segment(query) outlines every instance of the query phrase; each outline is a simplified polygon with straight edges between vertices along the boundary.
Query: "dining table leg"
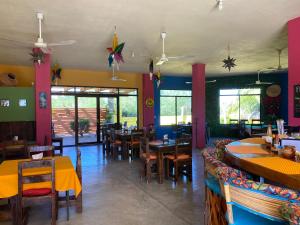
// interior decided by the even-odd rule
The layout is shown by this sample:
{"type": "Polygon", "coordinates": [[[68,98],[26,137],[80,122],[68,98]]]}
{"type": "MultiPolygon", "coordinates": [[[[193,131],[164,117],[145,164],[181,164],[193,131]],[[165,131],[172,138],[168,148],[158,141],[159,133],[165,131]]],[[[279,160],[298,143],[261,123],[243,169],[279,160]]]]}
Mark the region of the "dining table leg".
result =
{"type": "Polygon", "coordinates": [[[163,182],[164,173],[163,158],[163,153],[159,152],[158,155],[158,179],[159,177],[158,181],[161,185],[163,182]]]}

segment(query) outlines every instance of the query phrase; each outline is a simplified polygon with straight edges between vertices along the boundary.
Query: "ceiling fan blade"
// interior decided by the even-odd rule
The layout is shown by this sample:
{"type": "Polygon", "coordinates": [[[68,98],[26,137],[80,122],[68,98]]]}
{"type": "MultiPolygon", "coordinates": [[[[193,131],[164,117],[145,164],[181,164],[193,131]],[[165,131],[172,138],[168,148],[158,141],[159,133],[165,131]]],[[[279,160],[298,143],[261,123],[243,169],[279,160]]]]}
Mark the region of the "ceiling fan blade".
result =
{"type": "Polygon", "coordinates": [[[46,47],[44,48],[40,48],[41,51],[45,54],[52,54],[52,50],[46,47]]]}
{"type": "Polygon", "coordinates": [[[260,84],[265,85],[270,85],[274,83],[270,82],[260,82],[260,84]]]}
{"type": "Polygon", "coordinates": [[[5,37],[0,37],[0,41],[4,41],[9,43],[10,44],[14,44],[24,47],[32,47],[33,43],[34,42],[27,41],[23,41],[9,38],[5,37]]]}
{"type": "Polygon", "coordinates": [[[212,80],[210,81],[206,81],[206,83],[216,83],[218,81],[216,80],[212,80]]]}
{"type": "Polygon", "coordinates": [[[155,64],[158,66],[164,65],[163,64],[167,61],[162,60],[160,60],[155,64]]]}
{"type": "Polygon", "coordinates": [[[51,47],[58,46],[63,46],[72,45],[76,43],[76,40],[65,40],[67,41],[62,41],[55,43],[49,43],[48,46],[53,46],[51,47]]]}

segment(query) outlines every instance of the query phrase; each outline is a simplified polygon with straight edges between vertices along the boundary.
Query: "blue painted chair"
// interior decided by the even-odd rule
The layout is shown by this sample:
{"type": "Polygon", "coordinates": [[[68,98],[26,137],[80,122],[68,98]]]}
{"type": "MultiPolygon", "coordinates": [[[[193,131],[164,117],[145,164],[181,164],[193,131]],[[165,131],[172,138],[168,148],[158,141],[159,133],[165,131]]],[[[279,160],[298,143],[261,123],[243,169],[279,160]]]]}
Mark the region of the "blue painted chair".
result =
{"type": "Polygon", "coordinates": [[[288,202],[288,199],[281,198],[276,196],[272,197],[257,191],[251,191],[248,189],[240,188],[225,182],[224,187],[224,193],[226,201],[227,209],[227,217],[229,225],[276,225],[289,224],[281,215],[279,210],[282,205],[288,202]]]}

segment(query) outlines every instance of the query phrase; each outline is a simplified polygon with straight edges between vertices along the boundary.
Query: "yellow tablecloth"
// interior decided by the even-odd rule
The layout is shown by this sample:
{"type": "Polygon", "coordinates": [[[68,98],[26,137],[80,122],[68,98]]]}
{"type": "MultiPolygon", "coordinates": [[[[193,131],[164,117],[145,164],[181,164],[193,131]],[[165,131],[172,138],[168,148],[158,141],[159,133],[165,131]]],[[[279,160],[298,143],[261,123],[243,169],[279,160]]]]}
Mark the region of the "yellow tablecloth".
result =
{"type": "Polygon", "coordinates": [[[262,148],[261,146],[241,146],[243,145],[237,146],[232,145],[228,145],[227,144],[226,149],[232,153],[239,154],[258,154],[269,155],[270,153],[263,149],[262,148]]]}
{"type": "Polygon", "coordinates": [[[262,157],[260,158],[244,158],[244,160],[246,160],[258,165],[271,169],[278,172],[290,175],[300,175],[300,163],[296,162],[286,159],[279,157],[262,157]]]}
{"type": "Polygon", "coordinates": [[[240,142],[246,143],[257,144],[264,144],[266,143],[264,139],[260,138],[248,138],[240,140],[240,142]]]}
{"type": "MultiPolygon", "coordinates": [[[[81,185],[77,175],[71,161],[69,157],[64,156],[62,157],[55,157],[55,166],[56,174],[55,172],[56,177],[55,181],[56,191],[61,191],[74,190],[77,197],[81,191],[81,185]]],[[[18,162],[22,160],[8,160],[0,164],[0,198],[6,198],[14,196],[18,193],[18,162]]],[[[51,187],[50,183],[45,182],[43,183],[27,185],[23,189],[38,188],[51,187]]],[[[43,168],[37,170],[35,169],[26,169],[26,175],[34,174],[35,173],[42,172],[43,168]]]]}

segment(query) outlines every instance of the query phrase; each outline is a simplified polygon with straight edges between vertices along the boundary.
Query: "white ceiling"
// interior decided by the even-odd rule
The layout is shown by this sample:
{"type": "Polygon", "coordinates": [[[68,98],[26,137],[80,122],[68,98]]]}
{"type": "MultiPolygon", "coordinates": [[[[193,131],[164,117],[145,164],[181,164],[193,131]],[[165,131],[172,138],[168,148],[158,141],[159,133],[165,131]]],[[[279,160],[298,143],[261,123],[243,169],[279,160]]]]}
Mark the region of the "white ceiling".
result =
{"type": "MultiPolygon", "coordinates": [[[[160,31],[167,31],[166,52],[168,56],[183,55],[195,55],[195,57],[183,60],[170,62],[162,66],[161,71],[166,74],[191,74],[191,64],[197,62],[206,63],[208,76],[217,75],[228,75],[222,65],[222,61],[227,55],[227,44],[230,43],[231,49],[231,56],[237,59],[237,67],[233,69],[232,73],[245,73],[268,67],[276,67],[278,63],[276,48],[282,48],[287,46],[287,21],[300,15],[300,0],[224,0],[224,7],[222,11],[214,10],[215,0],[118,0],[113,1],[103,0],[74,0],[70,1],[54,0],[1,0],[0,15],[0,37],[7,37],[12,39],[34,41],[37,35],[37,22],[35,13],[39,11],[45,13],[44,30],[44,39],[49,42],[72,39],[78,40],[76,44],[71,46],[55,48],[53,54],[53,60],[59,62],[65,68],[75,68],[97,70],[108,70],[107,55],[106,48],[110,46],[115,24],[117,28],[119,41],[125,41],[124,55],[126,63],[121,66],[120,71],[137,72],[148,72],[148,57],[161,55],[161,48],[160,31]],[[136,58],[130,58],[133,50],[136,58]]],[[[4,41],[0,41],[0,64],[12,64],[31,65],[29,50],[4,41]]],[[[282,53],[282,65],[287,67],[287,48],[282,53]]]]}

